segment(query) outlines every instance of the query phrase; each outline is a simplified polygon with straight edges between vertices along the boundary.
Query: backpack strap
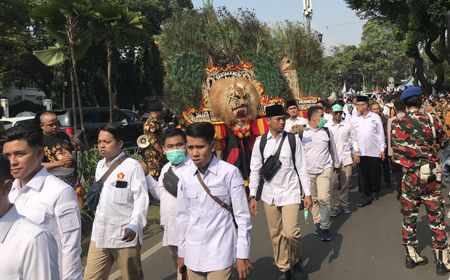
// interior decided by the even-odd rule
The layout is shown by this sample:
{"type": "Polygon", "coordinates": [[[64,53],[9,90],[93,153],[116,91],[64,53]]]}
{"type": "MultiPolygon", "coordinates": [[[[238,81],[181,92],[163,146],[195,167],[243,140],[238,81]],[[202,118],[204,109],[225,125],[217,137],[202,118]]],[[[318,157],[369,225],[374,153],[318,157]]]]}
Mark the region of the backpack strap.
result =
{"type": "Polygon", "coordinates": [[[264,165],[264,150],[267,143],[267,133],[265,134],[263,134],[261,138],[259,147],[260,149],[261,157],[264,165]]]}
{"type": "Polygon", "coordinates": [[[325,131],[327,134],[329,138],[328,147],[330,153],[331,155],[331,138],[329,128],[324,126],[325,127],[322,127],[325,131]]]}
{"type": "Polygon", "coordinates": [[[297,175],[300,177],[298,173],[298,171],[296,165],[296,158],[295,154],[296,148],[296,138],[295,140],[296,135],[291,133],[288,133],[288,138],[289,144],[291,151],[292,158],[294,167],[295,170],[297,175]]]}

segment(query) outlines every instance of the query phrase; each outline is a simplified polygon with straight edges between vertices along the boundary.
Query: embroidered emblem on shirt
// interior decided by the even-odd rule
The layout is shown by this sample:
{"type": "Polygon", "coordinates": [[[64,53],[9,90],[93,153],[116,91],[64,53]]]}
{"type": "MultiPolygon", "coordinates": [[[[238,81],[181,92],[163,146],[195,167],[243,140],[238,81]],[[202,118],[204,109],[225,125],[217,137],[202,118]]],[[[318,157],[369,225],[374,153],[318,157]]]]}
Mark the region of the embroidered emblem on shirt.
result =
{"type": "Polygon", "coordinates": [[[117,174],[117,179],[119,180],[123,180],[125,176],[125,174],[121,172],[117,174]]]}

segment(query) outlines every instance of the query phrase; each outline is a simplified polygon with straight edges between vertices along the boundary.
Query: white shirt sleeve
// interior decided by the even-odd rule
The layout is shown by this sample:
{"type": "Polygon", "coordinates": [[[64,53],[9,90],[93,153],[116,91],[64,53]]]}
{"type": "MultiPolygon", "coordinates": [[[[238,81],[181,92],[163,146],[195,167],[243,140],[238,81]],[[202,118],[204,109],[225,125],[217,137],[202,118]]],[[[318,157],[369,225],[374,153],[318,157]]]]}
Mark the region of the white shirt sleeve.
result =
{"type": "Polygon", "coordinates": [[[296,139],[295,164],[301,182],[301,186],[303,190],[303,192],[305,196],[309,196],[310,194],[310,182],[309,175],[307,171],[306,159],[305,152],[303,146],[303,144],[299,137],[296,136],[295,139],[296,139]]]}
{"type": "Polygon", "coordinates": [[[385,150],[386,145],[385,140],[385,135],[380,116],[379,118],[378,116],[377,120],[378,134],[379,146],[380,152],[384,152],[385,150]]]}
{"type": "Polygon", "coordinates": [[[339,156],[337,150],[336,144],[333,133],[330,128],[329,130],[328,128],[330,141],[330,151],[332,158],[333,164],[335,168],[339,168],[340,167],[340,163],[339,156]]]}
{"type": "Polygon", "coordinates": [[[237,233],[236,254],[236,258],[241,259],[249,259],[250,253],[250,236],[252,227],[248,203],[243,180],[239,170],[235,169],[231,179],[230,186],[231,204],[232,204],[235,220],[238,226],[237,233]]]}
{"type": "Polygon", "coordinates": [[[81,256],[81,223],[80,212],[75,192],[72,188],[66,187],[60,194],[57,200],[55,210],[56,221],[58,226],[59,234],[61,242],[62,257],[61,268],[63,279],[82,279],[82,268],[80,256],[81,256]]]}
{"type": "Polygon", "coordinates": [[[147,183],[144,172],[142,168],[136,168],[132,174],[130,182],[130,186],[133,197],[134,202],[133,209],[130,219],[130,221],[127,227],[138,233],[144,228],[147,222],[147,216],[149,201],[149,197],[147,191],[147,183]]]}
{"type": "Polygon", "coordinates": [[[357,137],[356,132],[352,124],[351,123],[349,124],[350,130],[350,135],[352,146],[354,153],[360,153],[359,148],[358,140],[357,137]]]}
{"type": "Polygon", "coordinates": [[[258,137],[255,142],[253,148],[251,156],[250,164],[250,168],[249,185],[250,196],[256,196],[258,187],[260,180],[260,171],[262,167],[262,163],[263,157],[261,154],[260,149],[260,145],[261,137],[258,137]]]}
{"type": "Polygon", "coordinates": [[[164,176],[162,172],[161,173],[161,174],[157,182],[149,173],[146,177],[146,179],[148,191],[153,197],[159,200],[161,200],[161,192],[160,187],[164,188],[163,187],[163,180],[164,176]]]}

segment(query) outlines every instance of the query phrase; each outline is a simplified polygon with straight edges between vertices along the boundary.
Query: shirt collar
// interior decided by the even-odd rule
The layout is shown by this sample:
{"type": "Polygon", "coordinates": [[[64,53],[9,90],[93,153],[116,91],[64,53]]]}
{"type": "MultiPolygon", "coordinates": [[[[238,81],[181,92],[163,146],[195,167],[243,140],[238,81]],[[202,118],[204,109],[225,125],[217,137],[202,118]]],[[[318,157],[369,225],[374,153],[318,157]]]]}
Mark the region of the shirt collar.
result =
{"type": "Polygon", "coordinates": [[[108,168],[123,155],[124,155],[124,152],[123,151],[116,156],[110,163],[106,164],[106,159],[102,159],[101,163],[101,167],[104,168],[108,168]]]}
{"type": "MultiPolygon", "coordinates": [[[[267,134],[267,139],[274,138],[270,130],[269,130],[267,134]]],[[[282,132],[278,134],[276,138],[275,136],[275,139],[281,138],[284,132],[282,132]]]]}
{"type": "MultiPolygon", "coordinates": [[[[209,165],[205,174],[207,173],[211,173],[215,175],[219,174],[218,173],[218,167],[219,161],[213,154],[212,158],[213,157],[209,165]]],[[[198,168],[194,165],[192,166],[194,166],[193,170],[193,174],[194,176],[199,172],[198,168]]]]}
{"type": "Polygon", "coordinates": [[[3,243],[6,238],[6,237],[14,223],[16,222],[19,216],[16,209],[14,205],[13,205],[4,216],[0,218],[0,243],[3,243]]]}
{"type": "Polygon", "coordinates": [[[20,189],[25,187],[26,186],[31,188],[37,191],[40,191],[44,183],[45,179],[49,174],[46,168],[43,167],[25,186],[21,186],[20,184],[20,180],[18,179],[14,180],[12,188],[15,189],[20,190],[20,189]]]}

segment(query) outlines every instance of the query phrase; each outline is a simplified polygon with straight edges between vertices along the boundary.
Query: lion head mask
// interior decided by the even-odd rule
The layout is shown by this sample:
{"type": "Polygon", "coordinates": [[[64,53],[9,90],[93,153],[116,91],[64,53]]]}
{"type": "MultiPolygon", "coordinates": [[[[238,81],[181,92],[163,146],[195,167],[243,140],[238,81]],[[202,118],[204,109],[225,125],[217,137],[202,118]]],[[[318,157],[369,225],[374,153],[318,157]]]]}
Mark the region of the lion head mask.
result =
{"type": "Polygon", "coordinates": [[[232,77],[230,78],[226,78],[215,81],[211,87],[209,98],[209,105],[213,114],[224,122],[228,126],[234,125],[241,120],[249,121],[255,119],[260,105],[260,99],[257,90],[252,82],[246,78],[240,77],[232,77]]]}

